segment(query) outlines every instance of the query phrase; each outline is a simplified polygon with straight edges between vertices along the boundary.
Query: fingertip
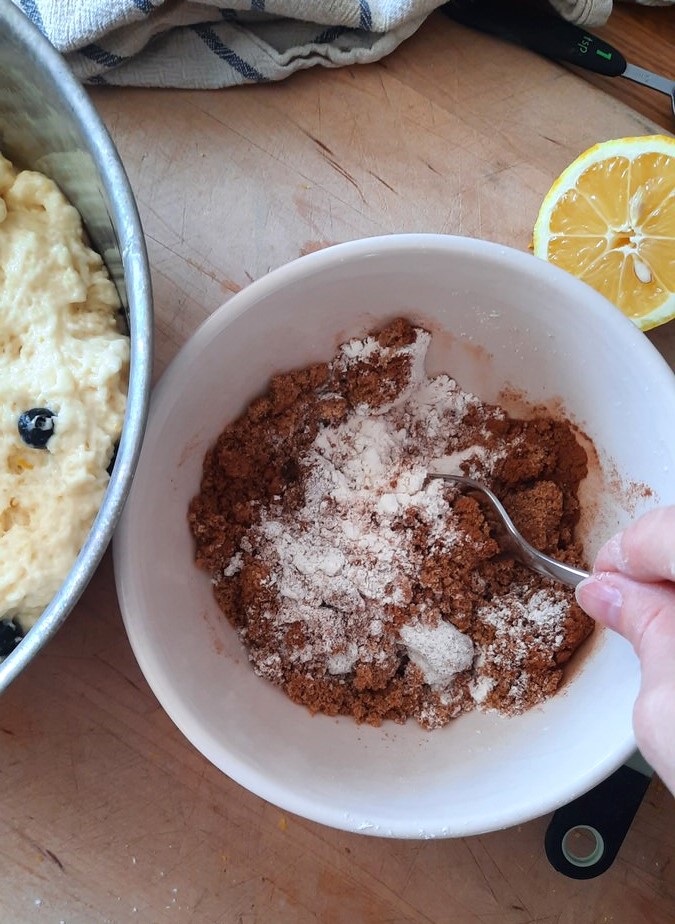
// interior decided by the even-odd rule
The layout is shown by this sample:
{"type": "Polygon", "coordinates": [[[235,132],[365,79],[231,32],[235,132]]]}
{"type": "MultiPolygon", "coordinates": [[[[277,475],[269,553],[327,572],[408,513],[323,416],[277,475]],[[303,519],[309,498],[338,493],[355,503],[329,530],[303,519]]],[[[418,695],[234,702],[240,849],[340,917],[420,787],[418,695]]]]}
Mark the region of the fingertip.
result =
{"type": "Polygon", "coordinates": [[[607,541],[601,548],[596,557],[594,565],[594,572],[618,571],[622,572],[626,570],[627,564],[626,558],[623,548],[623,532],[619,532],[607,541]]]}
{"type": "Polygon", "coordinates": [[[652,663],[660,662],[665,658],[669,663],[669,672],[672,677],[672,667],[675,662],[675,588],[667,583],[645,582],[638,581],[617,572],[599,572],[581,582],[577,588],[577,599],[582,608],[597,621],[615,630],[630,642],[642,660],[645,653],[652,663]]]}
{"type": "Polygon", "coordinates": [[[577,601],[585,612],[597,621],[610,628],[617,629],[620,623],[623,600],[620,589],[607,580],[612,577],[605,573],[595,573],[589,577],[583,580],[577,585],[575,593],[577,601]]]}
{"type": "Polygon", "coordinates": [[[675,506],[653,508],[639,517],[610,539],[598,552],[593,570],[600,573],[605,571],[623,575],[634,580],[645,582],[675,581],[675,506]]]}

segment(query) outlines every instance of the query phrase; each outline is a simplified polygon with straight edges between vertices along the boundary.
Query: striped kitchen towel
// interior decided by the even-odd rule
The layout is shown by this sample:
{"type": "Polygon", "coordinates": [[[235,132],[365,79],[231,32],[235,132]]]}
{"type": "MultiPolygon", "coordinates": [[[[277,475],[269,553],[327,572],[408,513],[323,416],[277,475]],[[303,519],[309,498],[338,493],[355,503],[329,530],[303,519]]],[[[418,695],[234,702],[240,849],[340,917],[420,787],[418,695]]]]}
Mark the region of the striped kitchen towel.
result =
{"type": "MultiPolygon", "coordinates": [[[[218,88],[237,84],[279,80],[296,71],[319,64],[330,67],[380,60],[416,31],[428,15],[445,0],[13,0],[65,56],[77,76],[84,82],[136,86],[201,88],[218,88]]],[[[589,25],[605,21],[612,9],[612,0],[550,0],[566,18],[589,25]]]]}

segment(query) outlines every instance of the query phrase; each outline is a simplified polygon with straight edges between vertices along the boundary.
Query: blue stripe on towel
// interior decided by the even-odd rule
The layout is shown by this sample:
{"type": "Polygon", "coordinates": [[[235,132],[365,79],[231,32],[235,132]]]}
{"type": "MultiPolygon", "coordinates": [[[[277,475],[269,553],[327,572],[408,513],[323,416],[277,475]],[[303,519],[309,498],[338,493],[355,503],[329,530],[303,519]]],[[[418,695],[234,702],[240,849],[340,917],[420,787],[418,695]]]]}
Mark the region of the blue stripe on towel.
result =
{"type": "Polygon", "coordinates": [[[107,51],[97,44],[90,44],[80,49],[80,53],[90,60],[102,65],[107,68],[114,68],[125,62],[127,58],[107,51]]]}
{"type": "Polygon", "coordinates": [[[351,31],[348,27],[342,26],[335,26],[327,29],[314,39],[313,44],[328,44],[333,42],[347,32],[351,31]]]}
{"type": "Polygon", "coordinates": [[[26,16],[39,28],[41,32],[45,33],[44,24],[39,10],[34,0],[20,0],[20,6],[26,16]]]}
{"type": "Polygon", "coordinates": [[[372,16],[368,0],[359,0],[360,6],[360,28],[365,31],[371,31],[372,27],[372,16]]]}
{"type": "Polygon", "coordinates": [[[134,5],[140,10],[145,13],[150,14],[155,8],[153,3],[149,0],[133,0],[134,5]]]}
{"type": "Polygon", "coordinates": [[[253,11],[262,12],[265,10],[265,0],[251,0],[251,8],[253,11]]]}
{"type": "Polygon", "coordinates": [[[208,26],[198,24],[191,27],[212,52],[227,63],[247,80],[253,82],[264,82],[268,79],[254,67],[245,61],[231,49],[222,42],[212,28],[208,26]]]}

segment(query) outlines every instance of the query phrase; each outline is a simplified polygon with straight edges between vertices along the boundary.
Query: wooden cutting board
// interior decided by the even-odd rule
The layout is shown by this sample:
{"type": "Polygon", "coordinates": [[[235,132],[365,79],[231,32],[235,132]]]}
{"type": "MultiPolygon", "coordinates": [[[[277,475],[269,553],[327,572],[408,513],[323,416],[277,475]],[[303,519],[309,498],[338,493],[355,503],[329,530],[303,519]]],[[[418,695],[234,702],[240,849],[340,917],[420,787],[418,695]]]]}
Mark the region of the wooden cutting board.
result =
{"type": "MultiPolygon", "coordinates": [[[[226,779],[189,746],[158,706],[137,667],[122,629],[108,557],[69,622],[3,698],[0,735],[1,817],[4,886],[0,893],[0,921],[78,924],[149,924],[166,921],[212,924],[525,924],[533,923],[662,924],[675,918],[675,888],[669,868],[675,846],[674,802],[658,781],[653,782],[616,863],[605,876],[580,885],[552,871],[542,849],[547,819],[483,837],[441,842],[397,842],[344,834],[284,814],[226,779]]],[[[392,57],[370,66],[304,72],[281,84],[211,92],[96,90],[92,95],[121,152],[138,199],[152,263],[156,308],[158,373],[201,321],[234,293],[269,270],[312,250],[352,238],[403,231],[427,231],[479,236],[526,250],[541,199],[558,173],[582,150],[601,139],[656,131],[655,125],[579,77],[530,53],[465,30],[436,15],[392,57]]]]}

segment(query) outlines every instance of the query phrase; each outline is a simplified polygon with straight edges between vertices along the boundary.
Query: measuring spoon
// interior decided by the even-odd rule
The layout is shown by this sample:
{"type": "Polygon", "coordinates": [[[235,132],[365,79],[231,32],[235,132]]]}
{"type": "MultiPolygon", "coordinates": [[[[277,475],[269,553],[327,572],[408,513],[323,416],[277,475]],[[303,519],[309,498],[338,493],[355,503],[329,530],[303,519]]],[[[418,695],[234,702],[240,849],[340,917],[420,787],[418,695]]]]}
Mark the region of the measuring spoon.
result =
{"type": "Polygon", "coordinates": [[[675,117],[675,81],[627,62],[620,51],[586,30],[555,15],[517,10],[514,5],[503,0],[451,0],[441,8],[446,15],[462,24],[527,47],[551,59],[567,62],[593,72],[610,77],[620,76],[648,87],[669,96],[675,117]]]}

